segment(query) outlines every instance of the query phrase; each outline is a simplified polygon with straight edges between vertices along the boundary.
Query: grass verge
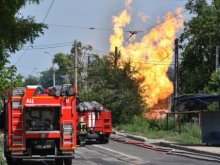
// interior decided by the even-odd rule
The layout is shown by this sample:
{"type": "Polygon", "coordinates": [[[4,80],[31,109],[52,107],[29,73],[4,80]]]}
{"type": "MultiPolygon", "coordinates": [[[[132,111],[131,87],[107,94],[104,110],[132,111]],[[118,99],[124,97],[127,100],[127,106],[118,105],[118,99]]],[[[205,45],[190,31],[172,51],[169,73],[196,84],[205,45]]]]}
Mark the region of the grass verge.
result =
{"type": "Polygon", "coordinates": [[[199,125],[194,123],[187,123],[182,125],[181,128],[181,134],[177,133],[178,132],[173,132],[173,121],[171,118],[169,121],[169,127],[167,131],[166,120],[164,119],[154,120],[150,120],[143,117],[138,117],[136,116],[131,123],[133,124],[117,125],[116,128],[118,130],[123,130],[130,133],[137,135],[143,136],[150,139],[163,139],[175,142],[185,143],[194,144],[202,144],[201,135],[201,129],[199,125]]]}
{"type": "Polygon", "coordinates": [[[3,146],[2,142],[3,144],[3,137],[1,132],[0,134],[0,165],[7,165],[3,157],[3,153],[4,151],[2,147],[3,146]]]}

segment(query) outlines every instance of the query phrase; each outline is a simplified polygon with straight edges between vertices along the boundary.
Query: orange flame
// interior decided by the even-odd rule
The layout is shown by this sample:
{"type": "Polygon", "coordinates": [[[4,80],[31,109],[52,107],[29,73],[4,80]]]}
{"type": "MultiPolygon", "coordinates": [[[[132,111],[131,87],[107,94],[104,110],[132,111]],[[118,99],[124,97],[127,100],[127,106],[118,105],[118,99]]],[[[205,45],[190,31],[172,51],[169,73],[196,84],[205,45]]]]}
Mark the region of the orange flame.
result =
{"type": "MultiPolygon", "coordinates": [[[[173,92],[173,84],[169,79],[167,75],[168,68],[172,61],[174,42],[177,31],[183,27],[183,16],[178,14],[178,17],[173,17],[172,13],[170,12],[166,15],[165,20],[170,19],[164,22],[157,26],[144,36],[142,38],[140,42],[132,43],[125,46],[122,45],[124,41],[124,33],[122,28],[129,24],[131,20],[131,13],[127,13],[130,8],[129,4],[133,1],[131,0],[126,0],[126,9],[117,16],[113,17],[114,30],[114,34],[110,36],[110,51],[113,52],[116,46],[120,48],[121,56],[121,60],[125,61],[130,60],[132,67],[138,68],[139,73],[135,74],[134,78],[140,77],[144,77],[145,79],[141,86],[144,90],[142,96],[149,107],[153,107],[154,105],[158,103],[158,100],[165,99],[170,96],[173,92]]],[[[180,13],[182,9],[178,8],[176,13],[180,13]]]]}

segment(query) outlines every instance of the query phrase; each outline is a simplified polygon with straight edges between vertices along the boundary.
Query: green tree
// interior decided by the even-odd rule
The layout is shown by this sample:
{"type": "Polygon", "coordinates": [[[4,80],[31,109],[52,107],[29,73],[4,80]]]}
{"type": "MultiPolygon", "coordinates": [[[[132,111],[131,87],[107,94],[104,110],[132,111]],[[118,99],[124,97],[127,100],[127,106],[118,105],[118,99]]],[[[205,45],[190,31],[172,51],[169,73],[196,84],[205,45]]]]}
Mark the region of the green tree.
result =
{"type": "Polygon", "coordinates": [[[207,85],[205,86],[204,91],[205,93],[214,94],[218,94],[219,92],[219,80],[220,82],[219,77],[219,72],[213,72],[211,76],[211,78],[207,85]]]}
{"type": "MultiPolygon", "coordinates": [[[[211,78],[207,85],[205,86],[204,91],[206,93],[215,94],[219,94],[219,72],[213,72],[211,76],[211,78]]],[[[219,108],[219,102],[215,102],[211,103],[210,105],[208,105],[207,109],[210,110],[218,110],[219,108]]]]}
{"type": "Polygon", "coordinates": [[[204,89],[205,85],[207,85],[211,75],[215,69],[215,54],[216,46],[220,44],[220,35],[219,31],[220,27],[220,5],[219,1],[215,0],[209,5],[205,0],[189,0],[186,5],[186,9],[188,9],[191,13],[195,15],[192,19],[184,24],[184,31],[180,38],[181,48],[183,49],[181,62],[180,67],[180,73],[181,85],[184,93],[197,93],[204,89]]]}
{"type": "MultiPolygon", "coordinates": [[[[52,69],[51,69],[49,70],[48,70],[41,72],[40,83],[41,86],[42,84],[42,87],[47,88],[53,86],[53,82],[52,69]]],[[[58,85],[62,85],[66,83],[66,80],[61,70],[60,69],[56,69],[58,70],[55,70],[55,84],[58,85]]]]}
{"type": "Polygon", "coordinates": [[[41,23],[35,23],[34,17],[29,16],[25,19],[18,11],[28,3],[39,3],[39,0],[0,0],[0,36],[0,92],[0,96],[2,96],[2,92],[6,90],[8,88],[12,88],[20,84],[21,83],[21,79],[22,77],[20,75],[16,76],[16,68],[15,66],[7,67],[6,66],[9,62],[8,58],[10,53],[14,53],[19,50],[20,50],[22,46],[28,42],[29,42],[33,43],[34,39],[39,36],[40,33],[43,34],[43,28],[47,28],[45,27],[47,26],[41,23]]]}
{"type": "MultiPolygon", "coordinates": [[[[69,83],[74,84],[74,62],[75,50],[75,46],[74,43],[71,49],[71,53],[70,54],[58,53],[54,56],[54,62],[57,63],[60,69],[64,74],[68,76],[69,80],[69,83]]],[[[82,43],[81,42],[77,42],[78,58],[78,91],[82,91],[85,86],[85,66],[84,61],[85,63],[85,57],[92,49],[93,48],[89,45],[82,45],[82,43]]]]}
{"type": "Polygon", "coordinates": [[[87,96],[93,96],[89,100],[93,99],[105,105],[108,109],[112,111],[112,118],[115,125],[117,124],[130,123],[134,116],[138,116],[142,114],[144,109],[144,104],[141,95],[140,96],[141,90],[138,84],[144,79],[135,79],[131,76],[136,72],[131,66],[129,62],[123,64],[123,68],[119,68],[117,65],[117,60],[121,57],[118,57],[114,54],[110,54],[109,58],[106,56],[102,58],[96,56],[94,61],[91,62],[90,69],[88,73],[88,79],[90,87],[87,91],[86,96],[83,90],[83,97],[87,96]]]}
{"type": "Polygon", "coordinates": [[[31,75],[27,75],[29,76],[26,78],[25,79],[22,86],[26,87],[28,85],[38,85],[39,83],[39,79],[38,78],[31,75]]]}
{"type": "Polygon", "coordinates": [[[22,84],[22,76],[18,75],[17,77],[16,73],[16,69],[17,71],[16,67],[13,66],[9,67],[2,66],[0,70],[0,97],[3,97],[3,91],[7,90],[5,89],[13,88],[22,84]]]}
{"type": "MultiPolygon", "coordinates": [[[[134,79],[133,75],[138,71],[131,67],[130,62],[124,63],[120,62],[123,67],[118,68],[118,62],[120,59],[120,54],[115,54],[111,53],[109,56],[105,56],[101,58],[93,54],[91,62],[89,67],[87,67],[87,73],[85,70],[85,65],[84,57],[92,50],[92,46],[84,46],[79,42],[77,43],[78,51],[78,79],[79,89],[78,91],[82,101],[98,101],[108,109],[112,111],[112,118],[114,124],[126,123],[130,123],[133,117],[141,115],[144,111],[144,103],[141,94],[142,90],[139,86],[140,82],[144,79],[134,79]]],[[[70,83],[74,82],[74,48],[74,44],[70,54],[59,53],[55,55],[54,62],[57,63],[60,69],[63,73],[69,77],[70,83]]]]}

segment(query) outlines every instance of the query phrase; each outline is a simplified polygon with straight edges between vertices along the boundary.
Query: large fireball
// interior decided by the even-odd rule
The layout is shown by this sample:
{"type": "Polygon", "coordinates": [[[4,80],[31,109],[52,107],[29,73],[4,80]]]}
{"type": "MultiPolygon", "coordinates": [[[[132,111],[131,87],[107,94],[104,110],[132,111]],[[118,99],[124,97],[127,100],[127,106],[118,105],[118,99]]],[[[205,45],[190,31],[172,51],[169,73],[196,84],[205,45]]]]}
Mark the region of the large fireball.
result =
{"type": "MultiPolygon", "coordinates": [[[[131,21],[131,7],[129,6],[132,0],[127,0],[125,4],[126,4],[126,9],[117,16],[113,17],[114,30],[114,34],[110,38],[110,51],[113,52],[116,46],[120,48],[121,56],[121,60],[125,61],[130,60],[131,64],[134,68],[138,68],[139,72],[134,75],[134,78],[142,77],[146,78],[145,79],[140,86],[144,89],[144,93],[142,93],[144,100],[147,103],[148,107],[152,107],[159,102],[157,100],[162,100],[170,96],[173,92],[173,84],[169,79],[167,75],[168,68],[172,61],[173,51],[174,45],[174,41],[176,37],[176,33],[183,27],[183,17],[181,14],[177,17],[173,17],[173,15],[170,11],[163,19],[168,20],[152,29],[147,34],[143,36],[140,42],[131,43],[126,45],[127,46],[122,45],[127,37],[124,37],[123,27],[127,26],[131,21]]],[[[181,13],[181,9],[177,9],[177,13],[181,13]]],[[[138,35],[142,35],[146,33],[136,34],[138,35]]]]}

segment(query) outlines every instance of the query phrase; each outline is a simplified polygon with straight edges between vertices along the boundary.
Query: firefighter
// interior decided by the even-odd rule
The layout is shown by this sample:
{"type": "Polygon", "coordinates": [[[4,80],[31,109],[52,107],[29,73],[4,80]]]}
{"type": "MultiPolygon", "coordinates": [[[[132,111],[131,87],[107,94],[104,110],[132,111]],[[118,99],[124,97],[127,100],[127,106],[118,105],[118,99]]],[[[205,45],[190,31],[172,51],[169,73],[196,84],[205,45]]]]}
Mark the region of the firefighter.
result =
{"type": "Polygon", "coordinates": [[[85,122],[84,121],[84,117],[81,117],[80,119],[80,123],[78,124],[77,129],[79,133],[80,146],[83,147],[81,146],[85,146],[85,140],[87,132],[87,127],[85,122]]]}

